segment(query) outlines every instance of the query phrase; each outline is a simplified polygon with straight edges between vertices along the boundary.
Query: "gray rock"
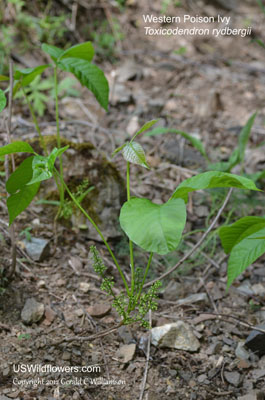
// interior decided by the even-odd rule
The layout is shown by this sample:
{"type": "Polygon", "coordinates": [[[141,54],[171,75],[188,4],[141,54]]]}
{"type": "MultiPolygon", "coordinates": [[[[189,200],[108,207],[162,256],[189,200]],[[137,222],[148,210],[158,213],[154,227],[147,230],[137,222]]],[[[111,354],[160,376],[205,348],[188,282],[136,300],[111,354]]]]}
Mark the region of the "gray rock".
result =
{"type": "Polygon", "coordinates": [[[159,327],[151,328],[151,343],[156,346],[165,347],[183,350],[189,351],[193,352],[199,350],[200,344],[198,340],[193,333],[190,327],[182,321],[177,321],[179,322],[164,325],[159,327]]]}
{"type": "Polygon", "coordinates": [[[37,322],[43,317],[44,313],[44,306],[43,304],[38,302],[33,298],[28,298],[30,299],[27,299],[25,304],[21,313],[21,317],[22,321],[26,324],[31,324],[35,322],[37,322]]]}
{"type": "Polygon", "coordinates": [[[245,349],[244,344],[243,342],[239,342],[237,345],[235,352],[235,353],[237,357],[238,358],[242,360],[248,360],[250,355],[249,354],[247,350],[245,349]]]}
{"type": "Polygon", "coordinates": [[[236,292],[237,291],[244,295],[248,295],[250,296],[254,294],[252,287],[249,280],[245,280],[240,286],[236,288],[236,292]]]}
{"type": "Polygon", "coordinates": [[[183,299],[178,300],[176,303],[178,305],[187,305],[195,303],[207,303],[208,301],[208,297],[206,293],[197,293],[199,294],[194,294],[187,297],[183,299]]]}
{"type": "Polygon", "coordinates": [[[117,353],[117,357],[121,359],[123,363],[127,363],[133,359],[136,349],[136,345],[135,343],[131,343],[131,344],[121,346],[118,350],[117,353]]]}
{"type": "Polygon", "coordinates": [[[253,392],[248,394],[247,394],[243,396],[240,396],[236,399],[239,400],[257,400],[257,397],[255,392],[253,392]]]}
{"type": "Polygon", "coordinates": [[[259,283],[252,285],[252,289],[255,295],[264,296],[265,294],[265,286],[263,284],[259,283]]]}
{"type": "Polygon", "coordinates": [[[28,254],[34,261],[41,261],[48,257],[50,249],[49,248],[49,242],[48,240],[39,238],[31,237],[31,241],[24,241],[25,247],[28,254]]]}
{"type": "Polygon", "coordinates": [[[129,344],[133,342],[135,342],[134,341],[130,328],[127,326],[124,325],[118,328],[118,333],[121,339],[123,340],[124,344],[129,344]]]}
{"type": "Polygon", "coordinates": [[[229,383],[235,386],[239,386],[241,378],[241,376],[237,371],[231,372],[225,371],[224,374],[224,376],[228,383],[229,383]]]}
{"type": "MultiPolygon", "coordinates": [[[[265,353],[265,333],[256,330],[252,330],[247,338],[245,342],[245,346],[251,350],[254,353],[260,357],[264,355],[265,353]]],[[[259,328],[265,330],[265,324],[261,324],[263,325],[256,326],[259,328]]]]}

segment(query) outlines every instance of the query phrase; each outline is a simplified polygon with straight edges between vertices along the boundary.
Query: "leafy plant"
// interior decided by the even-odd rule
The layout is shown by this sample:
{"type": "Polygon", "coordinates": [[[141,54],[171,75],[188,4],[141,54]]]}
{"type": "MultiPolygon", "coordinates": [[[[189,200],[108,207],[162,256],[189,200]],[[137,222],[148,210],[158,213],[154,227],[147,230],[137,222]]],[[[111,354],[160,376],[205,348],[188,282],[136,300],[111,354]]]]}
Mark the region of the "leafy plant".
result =
{"type": "Polygon", "coordinates": [[[228,278],[227,287],[229,288],[233,282],[243,271],[263,254],[265,253],[265,218],[248,216],[240,219],[236,222],[228,226],[222,227],[219,230],[219,235],[225,252],[230,255],[228,262],[228,273],[227,271],[228,278]]]}
{"type": "Polygon", "coordinates": [[[50,154],[43,156],[37,155],[28,143],[18,141],[0,148],[0,156],[20,152],[25,152],[33,154],[23,161],[6,182],[6,189],[8,193],[7,204],[9,215],[9,223],[12,224],[15,218],[26,209],[38,191],[40,182],[52,177],[57,177],[75,205],[86,217],[97,231],[107,248],[116,266],[124,285],[124,290],[117,295],[113,292],[114,279],[105,275],[106,268],[95,247],[90,248],[95,271],[103,280],[101,288],[109,295],[113,297],[113,304],[122,319],[120,324],[129,324],[137,321],[144,326],[148,326],[145,316],[148,310],[156,309],[156,297],[161,283],[156,280],[146,292],[143,291],[154,253],[164,255],[176,250],[181,240],[186,221],[186,203],[188,199],[188,193],[197,190],[219,187],[234,187],[245,189],[258,190],[252,180],[236,175],[215,171],[203,173],[183,181],[176,189],[169,200],[162,204],[156,204],[145,198],[130,197],[130,167],[131,163],[148,168],[144,150],[140,144],[134,140],[142,133],[150,129],[158,120],[148,121],[130,140],[115,150],[113,156],[121,152],[126,162],[127,168],[126,180],[127,184],[127,201],[123,204],[120,214],[120,225],[128,237],[130,258],[131,276],[130,284],[126,279],[124,273],[110,247],[97,225],[80,204],[82,199],[72,194],[55,166],[55,161],[68,147],[60,149],[54,148],[50,154]],[[135,266],[134,251],[134,244],[149,253],[147,265],[144,269],[135,266]]]}

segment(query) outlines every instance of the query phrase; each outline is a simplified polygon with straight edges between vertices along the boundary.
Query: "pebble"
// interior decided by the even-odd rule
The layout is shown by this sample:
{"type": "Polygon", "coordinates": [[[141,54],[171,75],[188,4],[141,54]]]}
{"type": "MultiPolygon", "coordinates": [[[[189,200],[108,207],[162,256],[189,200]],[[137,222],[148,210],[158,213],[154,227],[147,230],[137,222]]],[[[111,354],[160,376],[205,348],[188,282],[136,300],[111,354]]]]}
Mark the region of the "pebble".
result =
{"type": "Polygon", "coordinates": [[[69,361],[71,358],[71,354],[69,352],[65,351],[64,353],[63,351],[62,358],[64,361],[69,361]]]}
{"type": "Polygon", "coordinates": [[[49,245],[49,241],[45,239],[39,238],[31,237],[31,241],[23,241],[26,250],[29,256],[35,261],[42,261],[48,257],[50,252],[49,245]]]}
{"type": "Polygon", "coordinates": [[[241,376],[237,371],[231,372],[225,371],[224,374],[224,376],[228,383],[229,383],[237,387],[240,384],[241,376]]]}
{"type": "Polygon", "coordinates": [[[90,284],[86,282],[80,282],[79,287],[82,292],[87,293],[90,289],[90,284]]]}
{"type": "Polygon", "coordinates": [[[131,343],[131,344],[121,346],[118,350],[117,353],[117,357],[121,359],[123,363],[127,363],[133,359],[136,349],[136,345],[135,343],[131,343]]]}
{"type": "Polygon", "coordinates": [[[189,351],[193,352],[199,350],[200,344],[198,340],[193,333],[191,329],[187,324],[182,321],[178,321],[178,322],[157,327],[151,329],[151,343],[156,346],[172,348],[176,349],[189,351]]]}
{"type": "Polygon", "coordinates": [[[92,306],[87,307],[87,311],[90,316],[95,317],[102,317],[106,315],[111,310],[111,306],[109,304],[105,303],[100,303],[92,306]]]}
{"type": "MultiPolygon", "coordinates": [[[[264,355],[265,355],[265,333],[260,332],[256,330],[252,330],[247,338],[245,342],[245,346],[251,350],[254,353],[260,357],[264,355]]],[[[265,330],[265,324],[263,324],[258,326],[258,328],[265,330]]]]}
{"type": "Polygon", "coordinates": [[[249,354],[247,350],[246,350],[244,346],[244,342],[239,342],[237,345],[235,352],[235,353],[237,357],[238,358],[242,360],[246,360],[245,361],[249,359],[249,354]]]}
{"type": "Polygon", "coordinates": [[[193,294],[183,299],[178,300],[176,303],[178,305],[187,305],[197,303],[207,303],[208,301],[208,297],[206,293],[196,293],[198,294],[193,294]]]}
{"type": "Polygon", "coordinates": [[[43,304],[38,302],[33,298],[28,298],[30,299],[27,299],[25,304],[21,313],[21,317],[22,321],[26,324],[32,324],[32,323],[40,321],[44,314],[44,306],[43,304]]]}

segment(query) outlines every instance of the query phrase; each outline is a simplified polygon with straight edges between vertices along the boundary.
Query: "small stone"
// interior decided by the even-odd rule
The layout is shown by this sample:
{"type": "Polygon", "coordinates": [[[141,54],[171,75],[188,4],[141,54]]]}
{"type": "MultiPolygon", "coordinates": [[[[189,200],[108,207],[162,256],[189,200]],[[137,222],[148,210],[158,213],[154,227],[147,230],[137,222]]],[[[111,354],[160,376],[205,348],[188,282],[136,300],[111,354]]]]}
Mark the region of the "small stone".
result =
{"type": "Polygon", "coordinates": [[[249,355],[248,351],[244,348],[244,344],[243,342],[239,342],[235,351],[235,353],[237,357],[238,358],[242,360],[247,360],[249,359],[249,355]]]}
{"type": "Polygon", "coordinates": [[[203,375],[199,375],[197,379],[199,383],[203,383],[207,378],[207,375],[205,374],[201,374],[203,375]]]}
{"type": "Polygon", "coordinates": [[[254,294],[252,287],[249,281],[250,280],[245,280],[240,286],[236,288],[236,292],[237,291],[244,295],[250,296],[254,294]]]}
{"type": "Polygon", "coordinates": [[[9,376],[10,372],[10,367],[9,366],[5,368],[4,368],[2,373],[3,377],[5,377],[9,376]]]}
{"type": "Polygon", "coordinates": [[[106,315],[111,310],[111,306],[108,304],[104,303],[100,303],[92,306],[89,306],[87,309],[88,314],[93,317],[102,317],[106,315]]]}
{"type": "Polygon", "coordinates": [[[37,226],[41,225],[40,224],[40,219],[38,218],[36,218],[32,220],[32,225],[37,226]]]}
{"type": "Polygon", "coordinates": [[[58,287],[62,287],[66,286],[66,280],[64,279],[58,279],[58,282],[57,280],[56,284],[58,287]]]}
{"type": "Polygon", "coordinates": [[[128,344],[132,343],[134,339],[133,338],[130,328],[127,326],[124,325],[118,328],[118,333],[122,340],[123,340],[124,344],[128,344]]]}
{"type": "Polygon", "coordinates": [[[117,352],[118,359],[119,358],[121,358],[123,363],[127,363],[133,359],[135,352],[136,348],[136,344],[132,343],[130,344],[121,346],[117,352]]]}
{"type": "Polygon", "coordinates": [[[40,288],[44,288],[46,286],[46,282],[43,280],[39,280],[37,283],[37,287],[40,288]]]}
{"type": "MultiPolygon", "coordinates": [[[[252,330],[247,338],[245,342],[245,346],[251,350],[254,353],[260,357],[264,355],[265,355],[265,333],[256,330],[252,330]]],[[[261,325],[257,327],[265,330],[265,324],[261,325]]]]}
{"type": "Polygon", "coordinates": [[[64,353],[63,351],[62,359],[65,361],[69,361],[71,358],[71,354],[69,352],[65,351],[64,353]]]}
{"type": "Polygon", "coordinates": [[[254,369],[252,372],[252,376],[255,381],[256,381],[261,378],[265,376],[265,369],[254,369]]]}
{"type": "Polygon", "coordinates": [[[76,311],[75,309],[75,313],[78,317],[82,317],[84,314],[84,313],[83,309],[77,309],[76,311]]]}
{"type": "Polygon", "coordinates": [[[182,321],[178,321],[178,322],[157,327],[151,329],[151,341],[153,345],[161,347],[165,347],[183,350],[189,351],[193,352],[199,350],[200,344],[198,340],[193,333],[190,327],[182,321]]]}
{"type": "Polygon", "coordinates": [[[48,257],[50,252],[49,245],[49,241],[45,239],[39,238],[31,237],[31,241],[23,241],[24,245],[25,243],[25,248],[29,256],[35,261],[42,261],[48,257]]]}
{"type": "Polygon", "coordinates": [[[243,396],[240,396],[236,399],[239,400],[257,400],[257,396],[255,392],[251,393],[250,393],[243,396]]]}
{"type": "Polygon", "coordinates": [[[255,295],[264,296],[265,294],[265,286],[263,284],[260,283],[252,285],[252,289],[255,295]]]}
{"type": "Polygon", "coordinates": [[[208,301],[208,297],[206,293],[197,293],[199,294],[194,294],[187,297],[183,299],[178,300],[176,303],[178,305],[187,305],[195,303],[207,303],[208,301]]]}
{"type": "Polygon", "coordinates": [[[56,316],[56,313],[48,306],[46,306],[45,309],[45,317],[47,321],[51,324],[54,320],[56,316]]]}
{"type": "Polygon", "coordinates": [[[88,293],[88,292],[90,289],[90,284],[86,282],[80,282],[79,287],[82,292],[87,293],[88,293]]]}
{"type": "Polygon", "coordinates": [[[251,364],[247,361],[242,359],[241,358],[237,365],[238,369],[246,369],[250,368],[251,364]]]}
{"type": "Polygon", "coordinates": [[[32,324],[32,323],[40,321],[40,320],[43,316],[44,312],[44,306],[43,304],[38,302],[33,298],[28,298],[30,299],[27,299],[22,311],[21,314],[22,321],[26,324],[32,324]]]}
{"type": "Polygon", "coordinates": [[[237,387],[240,384],[241,376],[237,371],[231,372],[225,371],[224,374],[224,376],[228,383],[229,383],[237,387]]]}

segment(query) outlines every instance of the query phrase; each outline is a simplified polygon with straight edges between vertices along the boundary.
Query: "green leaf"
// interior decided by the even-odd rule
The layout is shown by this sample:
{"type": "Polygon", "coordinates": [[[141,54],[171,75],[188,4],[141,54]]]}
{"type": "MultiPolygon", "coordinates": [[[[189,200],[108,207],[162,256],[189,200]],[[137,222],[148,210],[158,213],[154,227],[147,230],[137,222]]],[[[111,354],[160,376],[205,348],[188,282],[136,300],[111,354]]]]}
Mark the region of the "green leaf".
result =
{"type": "Polygon", "coordinates": [[[32,185],[33,183],[40,182],[44,180],[46,180],[52,177],[52,172],[49,167],[49,162],[48,157],[38,155],[33,157],[32,165],[33,173],[31,180],[26,184],[28,185],[32,185]]]}
{"type": "Polygon", "coordinates": [[[50,172],[53,172],[53,169],[56,158],[65,152],[69,147],[69,145],[66,146],[62,148],[58,149],[55,147],[49,155],[48,158],[48,165],[50,172]]]}
{"type": "Polygon", "coordinates": [[[160,254],[166,254],[176,249],[181,239],[182,232],[185,226],[186,218],[186,209],[184,201],[181,199],[173,199],[164,204],[160,205],[152,203],[150,200],[137,198],[133,197],[122,206],[120,217],[121,228],[125,231],[130,240],[148,252],[154,252],[160,254]]]}
{"type": "Polygon", "coordinates": [[[43,43],[41,47],[44,52],[50,55],[53,60],[54,61],[56,62],[59,57],[64,53],[64,50],[59,48],[55,46],[50,45],[43,43]]]}
{"type": "Polygon", "coordinates": [[[26,86],[32,82],[37,76],[42,74],[42,72],[50,66],[49,64],[45,64],[45,65],[38,66],[34,68],[18,69],[15,71],[14,75],[14,79],[16,80],[20,80],[22,86],[26,86]]]}
{"type": "Polygon", "coordinates": [[[239,151],[239,163],[242,163],[244,160],[245,150],[249,137],[254,121],[256,117],[257,113],[254,113],[249,119],[245,125],[242,129],[239,136],[238,153],[239,151]]]}
{"type": "Polygon", "coordinates": [[[124,147],[122,148],[122,152],[124,159],[128,162],[143,166],[144,167],[149,169],[149,167],[146,161],[145,153],[142,147],[139,143],[135,142],[128,142],[130,143],[126,143],[124,147]]]}
{"type": "Polygon", "coordinates": [[[140,129],[140,130],[137,131],[131,140],[132,143],[136,137],[143,132],[149,129],[160,120],[152,120],[150,121],[149,121],[143,125],[140,129]]]}
{"type": "Polygon", "coordinates": [[[24,160],[19,166],[10,176],[7,182],[6,183],[6,189],[9,194],[13,194],[14,193],[28,183],[32,178],[33,173],[32,164],[34,157],[35,156],[31,156],[24,160]]]}
{"type": "Polygon", "coordinates": [[[65,58],[74,58],[81,59],[91,62],[94,56],[94,49],[92,43],[88,41],[84,43],[78,44],[64,51],[60,56],[58,60],[58,62],[65,58]]]}
{"type": "Polygon", "coordinates": [[[254,229],[253,231],[254,233],[255,229],[259,230],[260,225],[263,224],[265,228],[265,218],[249,216],[240,219],[234,223],[228,226],[221,227],[219,230],[219,234],[221,241],[224,250],[227,254],[231,252],[232,248],[238,243],[245,238],[246,234],[246,230],[248,233],[250,228],[254,229]]]}
{"type": "Polygon", "coordinates": [[[203,145],[201,141],[198,139],[182,131],[177,130],[172,128],[168,128],[158,127],[145,134],[145,136],[154,136],[167,133],[174,133],[180,135],[186,139],[206,158],[207,158],[207,155],[203,145]]]}
{"type": "MultiPolygon", "coordinates": [[[[265,253],[265,241],[256,239],[257,232],[255,232],[246,237],[238,243],[232,248],[231,254],[228,261],[228,269],[227,273],[228,279],[227,284],[227,288],[229,288],[235,279],[250,265],[255,261],[263,254],[265,253]]],[[[264,227],[258,231],[258,234],[264,236],[265,234],[265,229],[264,227]]]]}
{"type": "Polygon", "coordinates": [[[3,91],[0,88],[0,112],[4,111],[3,110],[6,106],[6,97],[3,91]]]}
{"type": "Polygon", "coordinates": [[[242,189],[246,189],[259,191],[255,184],[250,180],[244,177],[238,175],[216,171],[210,171],[208,172],[202,173],[195,176],[187,179],[182,182],[177,188],[173,194],[171,198],[183,198],[187,203],[188,199],[188,193],[197,190],[222,187],[233,187],[242,189]]]}
{"type": "Polygon", "coordinates": [[[30,145],[27,142],[17,141],[7,145],[0,148],[0,156],[1,156],[9,154],[23,152],[30,153],[34,153],[34,151],[30,145]]]}
{"type": "Polygon", "coordinates": [[[60,60],[58,66],[63,70],[73,73],[82,85],[86,86],[95,96],[100,105],[107,111],[108,107],[109,86],[106,78],[102,70],[99,69],[96,65],[92,64],[85,60],[74,58],[67,58],[60,60]]]}
{"type": "Polygon", "coordinates": [[[27,208],[38,191],[40,183],[35,183],[35,184],[23,186],[20,191],[14,194],[11,194],[7,199],[7,204],[9,216],[9,225],[11,225],[16,217],[27,208]]]}

